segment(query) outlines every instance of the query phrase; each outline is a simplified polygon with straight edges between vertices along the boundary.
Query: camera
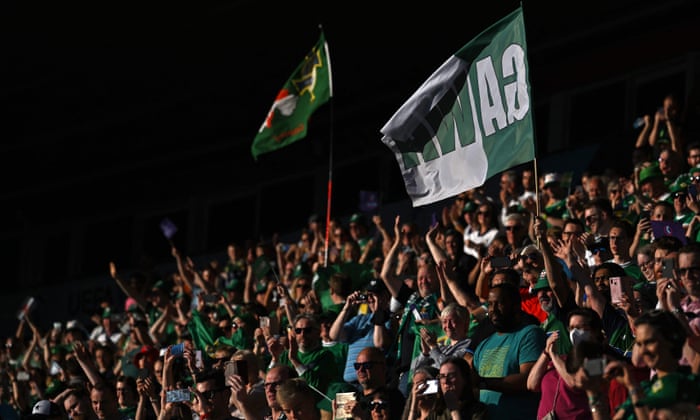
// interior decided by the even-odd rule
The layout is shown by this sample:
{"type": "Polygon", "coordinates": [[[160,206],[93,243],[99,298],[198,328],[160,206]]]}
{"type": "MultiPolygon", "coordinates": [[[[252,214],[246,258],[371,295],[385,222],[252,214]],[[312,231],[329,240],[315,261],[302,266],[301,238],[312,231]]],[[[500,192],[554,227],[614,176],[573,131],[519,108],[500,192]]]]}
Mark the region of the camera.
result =
{"type": "Polygon", "coordinates": [[[588,376],[602,376],[603,372],[604,372],[606,363],[604,358],[595,358],[591,359],[587,359],[584,363],[584,370],[588,376]]]}
{"type": "Polygon", "coordinates": [[[425,382],[428,385],[422,393],[422,395],[426,395],[437,394],[438,392],[438,380],[436,379],[430,379],[425,382]]]}
{"type": "Polygon", "coordinates": [[[367,295],[365,294],[359,294],[356,299],[356,302],[360,303],[362,302],[366,302],[368,299],[367,295]]]}

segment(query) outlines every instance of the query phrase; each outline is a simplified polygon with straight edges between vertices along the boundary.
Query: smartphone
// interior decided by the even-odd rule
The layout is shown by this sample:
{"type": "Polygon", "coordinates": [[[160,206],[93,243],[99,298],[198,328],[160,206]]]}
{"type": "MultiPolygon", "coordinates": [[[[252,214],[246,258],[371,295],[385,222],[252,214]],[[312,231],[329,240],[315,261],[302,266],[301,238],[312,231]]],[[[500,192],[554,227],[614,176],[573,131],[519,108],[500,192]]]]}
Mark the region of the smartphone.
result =
{"type": "Polygon", "coordinates": [[[190,401],[191,397],[190,391],[186,389],[178,389],[174,390],[166,391],[166,402],[170,403],[190,401]]]}
{"type": "Polygon", "coordinates": [[[695,199],[696,201],[698,192],[697,191],[697,187],[693,184],[691,183],[688,187],[687,192],[688,190],[688,195],[691,196],[694,201],[695,199]]]}
{"type": "Polygon", "coordinates": [[[236,375],[240,376],[244,384],[247,384],[248,380],[248,368],[246,360],[235,360],[226,362],[225,367],[225,377],[229,378],[228,377],[232,375],[236,375]]]}
{"type": "Polygon", "coordinates": [[[426,395],[437,394],[438,392],[438,380],[436,379],[430,379],[426,381],[427,386],[425,389],[422,393],[422,395],[426,395]]]}
{"type": "Polygon", "coordinates": [[[30,377],[29,373],[24,371],[19,371],[21,372],[17,372],[16,376],[16,380],[19,381],[29,381],[30,377]]]}
{"type": "Polygon", "coordinates": [[[629,277],[610,277],[609,280],[610,285],[611,303],[614,305],[620,304],[622,299],[622,295],[625,294],[627,295],[628,299],[633,299],[633,295],[632,286],[629,277]]]}
{"type": "Polygon", "coordinates": [[[51,362],[51,364],[49,372],[50,376],[55,376],[61,373],[62,369],[59,363],[54,360],[54,361],[51,362]]]}
{"type": "Polygon", "coordinates": [[[260,316],[259,319],[259,324],[260,328],[270,327],[270,318],[266,316],[260,316]]]}
{"type": "Polygon", "coordinates": [[[203,361],[202,354],[201,350],[196,350],[195,353],[195,366],[199,369],[204,369],[204,365],[203,361]]]}
{"type": "Polygon", "coordinates": [[[506,256],[495,256],[497,257],[492,257],[490,261],[491,263],[491,267],[495,269],[496,268],[506,268],[511,267],[512,262],[510,258],[506,256]]]}
{"type": "Polygon", "coordinates": [[[585,360],[584,365],[584,370],[588,376],[602,376],[605,368],[606,363],[604,358],[594,358],[585,360]]]}
{"type": "Polygon", "coordinates": [[[674,278],[675,270],[675,259],[673,258],[666,258],[663,260],[662,271],[662,277],[665,278],[673,279],[674,278]]]}
{"type": "Polygon", "coordinates": [[[205,304],[213,305],[217,303],[219,299],[217,295],[213,294],[206,294],[204,295],[203,296],[203,300],[205,304]]]}
{"type": "Polygon", "coordinates": [[[179,344],[172,345],[170,349],[170,352],[173,357],[180,357],[183,355],[184,351],[184,343],[177,343],[179,344]]]}

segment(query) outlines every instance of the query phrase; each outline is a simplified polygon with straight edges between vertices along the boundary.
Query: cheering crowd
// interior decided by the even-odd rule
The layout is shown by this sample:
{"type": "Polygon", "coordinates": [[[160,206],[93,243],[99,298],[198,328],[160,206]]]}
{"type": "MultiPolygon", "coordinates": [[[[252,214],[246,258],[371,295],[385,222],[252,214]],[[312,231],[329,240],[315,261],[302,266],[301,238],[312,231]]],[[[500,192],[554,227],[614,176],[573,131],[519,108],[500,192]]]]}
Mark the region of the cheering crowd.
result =
{"type": "Polygon", "coordinates": [[[213,260],[200,267],[173,245],[171,250],[177,269],[166,273],[136,272],[124,278],[115,263],[109,264],[110,275],[125,295],[119,302],[104,302],[92,325],[57,320],[49,331],[41,331],[27,313],[18,323],[16,334],[5,338],[0,377],[0,418],[120,419],[400,419],[700,419],[700,222],[700,143],[682,141],[674,97],[668,96],[658,113],[646,118],[632,155],[633,173],[585,173],[577,180],[549,171],[540,176],[533,167],[501,173],[499,196],[490,196],[481,188],[466,191],[450,200],[435,223],[423,227],[397,214],[390,222],[377,215],[354,213],[347,223],[332,219],[326,244],[324,223],[312,214],[295,243],[261,242],[247,248],[231,242],[225,261],[213,260]]]}

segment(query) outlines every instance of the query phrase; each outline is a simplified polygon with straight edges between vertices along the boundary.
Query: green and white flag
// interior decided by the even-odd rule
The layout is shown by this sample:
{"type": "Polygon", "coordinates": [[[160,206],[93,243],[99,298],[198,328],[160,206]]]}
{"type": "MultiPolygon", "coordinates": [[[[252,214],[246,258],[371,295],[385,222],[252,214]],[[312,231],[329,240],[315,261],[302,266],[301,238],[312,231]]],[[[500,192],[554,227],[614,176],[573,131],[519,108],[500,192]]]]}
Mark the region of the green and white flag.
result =
{"type": "Polygon", "coordinates": [[[327,43],[322,31],[318,42],[305,57],[281,89],[274,101],[272,106],[252,143],[251,151],[255,161],[260,154],[277,150],[305,137],[307,132],[308,120],[316,109],[328,101],[332,95],[332,84],[330,62],[327,43]]]}
{"type": "Polygon", "coordinates": [[[392,117],[381,130],[382,140],[394,153],[401,169],[407,191],[415,207],[432,203],[482,185],[494,174],[535,159],[534,138],[524,22],[521,7],[479,34],[438,68],[392,117]]]}

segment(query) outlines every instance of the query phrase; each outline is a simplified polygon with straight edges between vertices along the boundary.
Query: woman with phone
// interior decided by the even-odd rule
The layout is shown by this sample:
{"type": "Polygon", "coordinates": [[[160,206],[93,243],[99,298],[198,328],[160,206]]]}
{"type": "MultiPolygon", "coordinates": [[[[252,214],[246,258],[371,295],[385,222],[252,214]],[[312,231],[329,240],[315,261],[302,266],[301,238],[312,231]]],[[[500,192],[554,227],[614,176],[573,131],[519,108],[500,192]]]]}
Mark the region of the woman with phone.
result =
{"type": "Polygon", "coordinates": [[[431,420],[445,420],[457,418],[464,420],[489,419],[487,406],[478,399],[478,391],[474,386],[472,381],[473,375],[470,365],[463,357],[451,357],[442,362],[437,378],[439,382],[439,389],[436,406],[427,418],[431,420]]]}
{"type": "Polygon", "coordinates": [[[405,405],[401,420],[426,420],[434,408],[437,400],[437,390],[433,393],[427,393],[425,392],[429,387],[431,380],[437,382],[437,377],[439,370],[430,366],[424,366],[416,369],[413,376],[413,384],[411,388],[411,392],[405,405]]]}

